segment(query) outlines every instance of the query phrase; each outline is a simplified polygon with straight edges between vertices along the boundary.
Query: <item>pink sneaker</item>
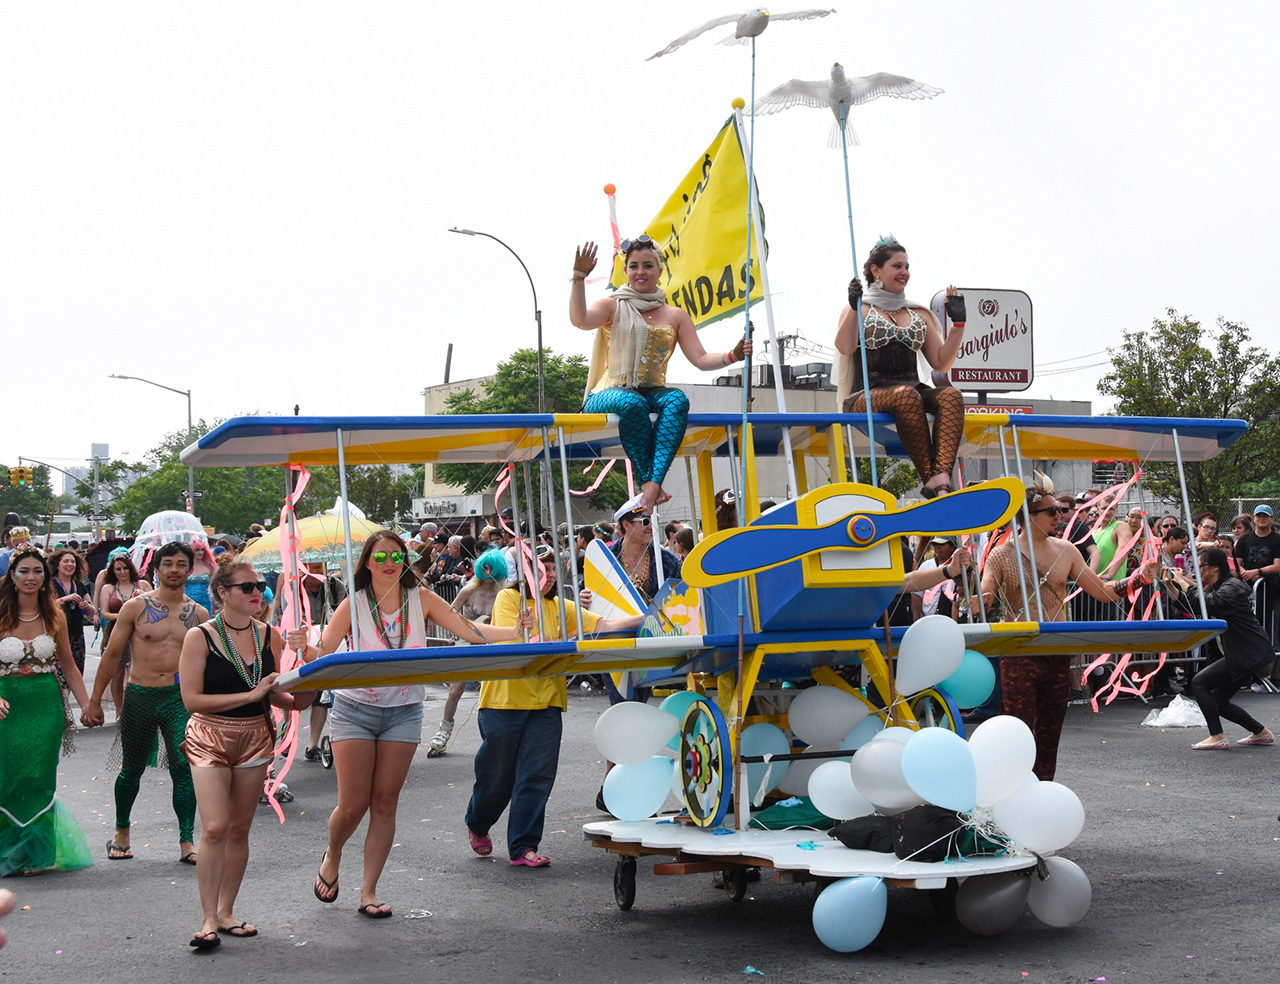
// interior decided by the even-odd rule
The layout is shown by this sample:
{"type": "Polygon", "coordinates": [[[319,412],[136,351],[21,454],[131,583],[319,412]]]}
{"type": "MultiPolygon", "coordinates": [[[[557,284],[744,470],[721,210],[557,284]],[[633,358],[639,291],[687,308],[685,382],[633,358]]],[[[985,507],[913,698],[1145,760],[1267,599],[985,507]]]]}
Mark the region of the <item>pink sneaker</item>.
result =
{"type": "Polygon", "coordinates": [[[1191,746],[1192,750],[1227,750],[1231,747],[1227,740],[1222,739],[1214,741],[1206,739],[1191,746]]]}

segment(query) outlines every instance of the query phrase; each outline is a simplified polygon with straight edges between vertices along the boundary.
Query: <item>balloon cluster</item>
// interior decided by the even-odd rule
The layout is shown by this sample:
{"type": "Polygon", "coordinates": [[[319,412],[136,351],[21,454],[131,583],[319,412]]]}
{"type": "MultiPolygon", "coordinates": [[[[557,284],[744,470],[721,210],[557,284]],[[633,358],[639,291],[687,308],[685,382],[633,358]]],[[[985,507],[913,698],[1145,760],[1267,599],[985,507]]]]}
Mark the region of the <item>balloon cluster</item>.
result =
{"type": "Polygon", "coordinates": [[[663,751],[678,749],[681,722],[689,706],[702,698],[696,693],[682,691],[669,696],[658,707],[636,702],[622,702],[611,707],[598,718],[594,734],[597,748],[604,757],[615,764],[605,779],[603,793],[605,804],[611,814],[619,820],[645,820],[659,811],[670,792],[679,796],[675,760],[663,751]]]}
{"type": "MultiPolygon", "coordinates": [[[[1060,783],[1039,781],[1031,771],[1036,752],[1034,738],[1026,724],[1013,716],[998,716],[979,725],[968,742],[944,728],[927,728],[917,731],[894,727],[883,729],[861,745],[849,766],[831,761],[817,768],[810,779],[809,794],[814,806],[826,815],[843,820],[872,813],[895,814],[921,804],[931,804],[962,815],[987,838],[1042,856],[1068,847],[1084,829],[1085,811],[1075,792],[1060,783]]],[[[1074,924],[1086,914],[1092,896],[1088,878],[1076,864],[1063,858],[1044,858],[1044,876],[1016,872],[970,877],[962,883],[955,900],[960,923],[976,934],[992,935],[1009,928],[1029,905],[1033,914],[1048,925],[1062,927],[1074,924]]],[[[848,953],[849,944],[864,939],[872,924],[883,925],[883,908],[879,902],[855,913],[838,900],[854,890],[842,888],[831,901],[814,907],[814,929],[826,945],[848,953]]],[[[861,889],[858,898],[879,898],[861,889]]]]}

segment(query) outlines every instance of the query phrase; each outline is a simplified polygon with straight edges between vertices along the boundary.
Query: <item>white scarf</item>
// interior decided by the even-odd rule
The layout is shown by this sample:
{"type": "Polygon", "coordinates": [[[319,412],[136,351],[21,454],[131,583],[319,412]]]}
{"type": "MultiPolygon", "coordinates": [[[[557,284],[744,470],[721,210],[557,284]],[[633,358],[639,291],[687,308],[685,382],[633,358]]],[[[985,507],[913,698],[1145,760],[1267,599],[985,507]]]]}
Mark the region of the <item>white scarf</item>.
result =
{"type": "Polygon", "coordinates": [[[627,284],[615,290],[616,308],[607,345],[602,332],[597,332],[593,348],[585,399],[604,375],[606,362],[610,373],[622,386],[633,386],[640,377],[641,360],[646,350],[649,327],[643,314],[667,304],[667,296],[661,288],[649,293],[638,292],[627,284]]]}

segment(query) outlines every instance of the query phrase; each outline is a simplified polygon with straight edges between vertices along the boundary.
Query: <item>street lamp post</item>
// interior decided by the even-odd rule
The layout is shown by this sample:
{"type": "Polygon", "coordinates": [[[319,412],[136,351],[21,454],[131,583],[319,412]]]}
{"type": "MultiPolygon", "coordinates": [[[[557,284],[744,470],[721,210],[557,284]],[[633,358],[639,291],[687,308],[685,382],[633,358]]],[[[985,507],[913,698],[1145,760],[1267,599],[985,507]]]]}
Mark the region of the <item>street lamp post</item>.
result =
{"type": "MultiPolygon", "coordinates": [[[[117,374],[110,374],[110,378],[139,381],[185,396],[188,403],[188,443],[194,442],[194,432],[192,416],[191,390],[181,390],[140,377],[117,374]]],[[[194,499],[194,475],[192,465],[187,466],[188,480],[186,494],[186,512],[194,513],[193,503],[194,499]]]]}
{"type": "Polygon", "coordinates": [[[469,236],[480,236],[492,239],[507,250],[519,262],[529,281],[533,297],[537,330],[537,356],[538,398],[537,405],[539,414],[545,413],[545,392],[543,366],[543,343],[541,313],[538,305],[535,285],[527,266],[517,253],[507,244],[499,238],[488,233],[455,227],[448,231],[469,236]]]}

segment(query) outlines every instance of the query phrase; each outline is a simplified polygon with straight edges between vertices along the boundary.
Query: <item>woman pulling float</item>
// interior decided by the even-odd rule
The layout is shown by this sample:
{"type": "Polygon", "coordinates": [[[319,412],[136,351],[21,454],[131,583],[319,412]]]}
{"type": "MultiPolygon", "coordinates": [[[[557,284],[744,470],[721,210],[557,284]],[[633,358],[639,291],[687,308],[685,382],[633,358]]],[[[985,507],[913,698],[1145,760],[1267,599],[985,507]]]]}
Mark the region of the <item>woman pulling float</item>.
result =
{"type": "Polygon", "coordinates": [[[920,352],[935,371],[944,373],[952,367],[961,344],[966,317],[964,298],[953,285],[947,288],[946,310],[953,328],[944,341],[940,324],[928,306],[908,299],[904,292],[910,277],[908,257],[904,247],[892,237],[878,240],[862,270],[870,285],[865,294],[857,277],[849,283],[848,304],[841,315],[834,345],[841,356],[837,398],[842,413],[866,412],[865,394],[869,391],[872,411],[894,416],[898,436],[920,476],[926,499],[954,491],[950,480],[963,430],[963,396],[950,386],[937,388],[919,383],[916,354],[920,352]],[[866,300],[863,332],[868,380],[864,384],[856,309],[860,300],[866,300]],[[935,417],[931,435],[926,413],[935,417]]]}
{"type": "MultiPolygon", "coordinates": [[[[392,907],[379,899],[377,886],[394,839],[398,800],[421,737],[425,684],[337,689],[329,721],[339,800],[328,823],[328,843],[312,890],[319,901],[332,904],[338,897],[339,868],[346,843],[368,813],[358,913],[373,920],[392,917],[392,907]]],[[[475,644],[518,639],[533,620],[526,612],[513,627],[481,627],[461,617],[430,589],[422,586],[406,562],[408,555],[404,541],[392,531],[380,530],[367,539],[357,564],[351,594],[341,602],[325,629],[318,647],[308,646],[306,627],[288,632],[288,643],[308,661],[337,650],[343,639],[350,637],[354,612],[362,651],[425,648],[428,620],[475,644]]]]}
{"type": "Polygon", "coordinates": [[[661,485],[684,437],[689,408],[688,398],[681,390],[665,386],[667,364],[678,343],[689,362],[703,371],[719,370],[752,354],[752,343],[744,338],[730,352],[707,354],[688,313],[668,303],[665,292],[658,286],[664,264],[656,242],[647,235],[621,243],[627,285],[588,306],[585,296],[585,280],[597,264],[597,245],[589,241],[576,251],[570,301],[570,322],[582,330],[596,330],[583,413],[617,413],[620,437],[641,488],[641,503],[646,513],[670,498],[661,485]],[[649,414],[657,414],[657,422],[650,425],[649,414]]]}

